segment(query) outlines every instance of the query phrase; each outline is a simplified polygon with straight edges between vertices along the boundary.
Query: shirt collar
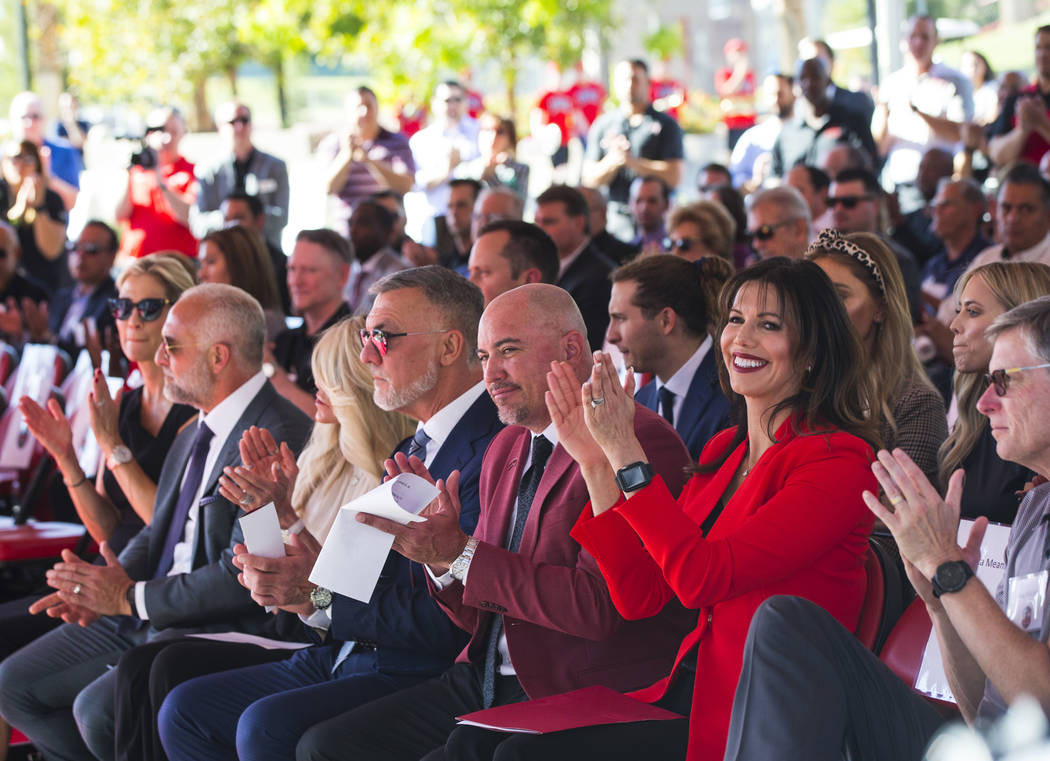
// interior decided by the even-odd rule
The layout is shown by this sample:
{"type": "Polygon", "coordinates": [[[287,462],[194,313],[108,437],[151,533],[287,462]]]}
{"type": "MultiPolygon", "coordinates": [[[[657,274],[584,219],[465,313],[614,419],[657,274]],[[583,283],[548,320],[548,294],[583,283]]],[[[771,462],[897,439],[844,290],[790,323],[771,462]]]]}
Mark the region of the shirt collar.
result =
{"type": "Polygon", "coordinates": [[[460,420],[486,389],[483,381],[479,381],[439,410],[424,423],[417,425],[417,431],[421,426],[434,445],[433,451],[428,444],[428,453],[438,451],[460,420]]]}
{"type": "Polygon", "coordinates": [[[574,252],[564,259],[559,262],[559,280],[567,270],[580,256],[589,244],[589,239],[585,238],[583,242],[574,252]]]}
{"type": "Polygon", "coordinates": [[[246,408],[267,382],[267,378],[261,370],[220,401],[208,414],[199,414],[199,421],[205,423],[214,435],[214,439],[218,442],[224,442],[232,431],[246,408]]]}
{"type": "Polygon", "coordinates": [[[665,386],[677,397],[684,397],[688,392],[693,379],[700,365],[713,345],[713,339],[708,335],[693,354],[671,377],[666,383],[661,383],[658,377],[656,380],[658,389],[665,386]]]}

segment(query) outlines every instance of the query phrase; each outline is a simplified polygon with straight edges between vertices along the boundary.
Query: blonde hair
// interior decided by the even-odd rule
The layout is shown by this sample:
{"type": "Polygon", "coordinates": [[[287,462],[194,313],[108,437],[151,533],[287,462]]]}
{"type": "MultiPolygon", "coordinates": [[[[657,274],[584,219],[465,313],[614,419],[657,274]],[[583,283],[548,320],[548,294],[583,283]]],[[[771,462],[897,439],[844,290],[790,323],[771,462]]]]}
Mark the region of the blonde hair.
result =
{"type": "Polygon", "coordinates": [[[671,213],[668,227],[671,231],[681,223],[690,222],[697,225],[701,231],[701,242],[710,253],[732,262],[733,256],[732,251],[737,230],[737,226],[729,212],[718,202],[705,199],[677,207],[671,213]]]}
{"type": "Polygon", "coordinates": [[[870,354],[866,358],[866,363],[875,381],[875,395],[870,409],[881,411],[883,424],[896,436],[897,423],[892,414],[893,402],[909,388],[918,383],[933,387],[912,346],[914,331],[902,273],[895,256],[876,234],[868,233],[855,233],[840,237],[868,255],[881,277],[881,287],[871,269],[858,259],[840,249],[822,248],[818,244],[806,251],[806,258],[816,262],[822,258],[830,258],[845,265],[854,276],[864,284],[873,300],[884,307],[885,319],[874,324],[875,334],[870,354]]]}
{"type": "MultiPolygon", "coordinates": [[[[977,401],[985,390],[984,371],[962,372],[956,370],[953,384],[957,410],[957,418],[951,432],[938,451],[938,458],[940,462],[939,475],[942,489],[946,488],[949,477],[972,452],[988,423],[987,418],[976,410],[977,401]]],[[[953,296],[958,311],[962,292],[973,277],[979,276],[984,284],[1003,308],[1004,312],[1026,302],[1050,294],[1050,266],[1038,262],[1003,261],[991,263],[969,270],[956,283],[953,296]]]]}
{"type": "Polygon", "coordinates": [[[358,468],[381,480],[383,475],[383,463],[401,440],[412,434],[416,427],[414,421],[401,413],[381,411],[372,400],[373,380],[366,366],[359,358],[361,346],[359,331],[364,325],[364,316],[358,316],[338,323],[324,332],[313,349],[312,368],[317,387],[325,391],[338,423],[315,423],[310,438],[299,459],[300,470],[292,496],[292,506],[300,516],[314,492],[321,493],[344,478],[351,469],[358,468]]]}
{"type": "Polygon", "coordinates": [[[197,285],[196,278],[186,266],[183,255],[164,252],[158,252],[133,260],[120,274],[116,282],[118,290],[129,277],[147,275],[151,276],[163,285],[166,298],[173,302],[177,301],[183,292],[197,285]]]}

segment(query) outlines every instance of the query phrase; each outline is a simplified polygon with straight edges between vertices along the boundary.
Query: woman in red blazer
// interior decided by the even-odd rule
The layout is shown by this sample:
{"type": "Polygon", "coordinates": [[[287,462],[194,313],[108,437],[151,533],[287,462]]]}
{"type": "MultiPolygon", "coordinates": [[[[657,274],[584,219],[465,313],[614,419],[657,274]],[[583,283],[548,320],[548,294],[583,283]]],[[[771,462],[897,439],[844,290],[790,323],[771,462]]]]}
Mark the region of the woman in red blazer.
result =
{"type": "Polygon", "coordinates": [[[861,348],[839,298],[827,276],[812,262],[769,259],[737,274],[722,291],[725,322],[720,336],[722,385],[734,404],[740,424],[715,436],[703,450],[695,474],[677,501],[649,467],[634,435],[631,372],[624,389],[605,354],[580,394],[573,394],[570,376],[560,367],[552,367],[548,403],[562,443],[579,463],[592,498],[572,534],[596,558],[620,613],[631,620],[653,615],[674,597],[699,612],[698,625],[682,642],[671,675],[632,696],[689,716],[689,720],[595,726],[546,735],[509,735],[491,756],[500,759],[621,758],[721,760],[747,632],[754,611],[770,595],[797,594],[823,606],[848,628],[856,627],[866,585],[862,560],[873,521],[859,495],[876,484],[869,466],[878,431],[867,413],[871,379],[862,374],[861,348]]]}

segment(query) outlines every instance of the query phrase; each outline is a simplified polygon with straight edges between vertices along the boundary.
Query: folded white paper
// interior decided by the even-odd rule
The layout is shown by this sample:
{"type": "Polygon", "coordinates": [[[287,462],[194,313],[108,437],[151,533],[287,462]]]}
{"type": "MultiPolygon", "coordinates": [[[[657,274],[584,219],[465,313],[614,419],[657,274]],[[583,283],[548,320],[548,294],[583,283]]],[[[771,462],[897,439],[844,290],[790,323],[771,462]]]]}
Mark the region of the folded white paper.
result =
{"type": "Polygon", "coordinates": [[[309,578],[311,582],[340,594],[366,603],[370,600],[393,542],[393,536],[356,521],[356,513],[364,512],[404,524],[425,521],[416,514],[439,495],[438,489],[419,476],[405,473],[389,480],[369,492],[342,506],[328,535],[309,578]]]}
{"type": "Polygon", "coordinates": [[[243,534],[245,546],[252,555],[268,558],[275,558],[284,557],[286,553],[279,521],[277,516],[275,504],[271,502],[239,519],[243,534]]]}

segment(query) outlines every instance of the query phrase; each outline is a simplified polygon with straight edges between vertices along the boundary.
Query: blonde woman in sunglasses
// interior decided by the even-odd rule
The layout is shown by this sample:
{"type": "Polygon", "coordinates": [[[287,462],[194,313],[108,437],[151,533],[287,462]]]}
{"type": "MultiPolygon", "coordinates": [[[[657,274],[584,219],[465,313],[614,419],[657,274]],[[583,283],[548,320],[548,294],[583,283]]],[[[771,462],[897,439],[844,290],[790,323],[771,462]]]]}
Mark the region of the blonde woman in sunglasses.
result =
{"type": "Polygon", "coordinates": [[[118,297],[109,302],[116,323],[120,346],[128,361],[134,363],[143,381],[141,386],[112,398],[102,371],[96,369],[90,394],[91,427],[105,458],[93,485],[78,463],[72,440],[72,431],[59,403],[52,399],[45,410],[26,397],[19,404],[30,430],[55,459],[81,520],[96,542],[107,541],[116,552],[152,518],[156,482],[167,451],[179,430],[194,415],[192,408],[172,403],[164,396],[164,375],[153,360],[161,344],[161,329],[170,306],[194,283],[184,266],[172,255],[156,254],[133,261],[118,279],[118,297]]]}

